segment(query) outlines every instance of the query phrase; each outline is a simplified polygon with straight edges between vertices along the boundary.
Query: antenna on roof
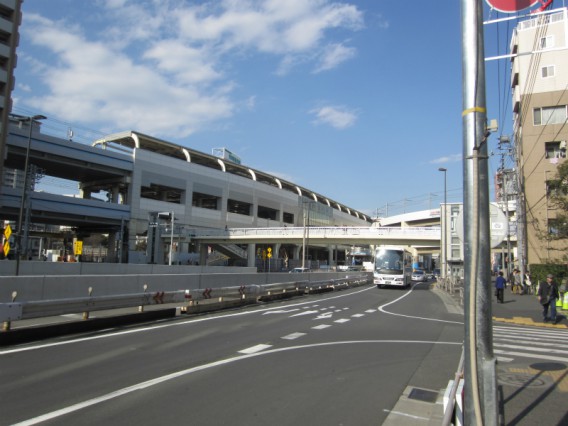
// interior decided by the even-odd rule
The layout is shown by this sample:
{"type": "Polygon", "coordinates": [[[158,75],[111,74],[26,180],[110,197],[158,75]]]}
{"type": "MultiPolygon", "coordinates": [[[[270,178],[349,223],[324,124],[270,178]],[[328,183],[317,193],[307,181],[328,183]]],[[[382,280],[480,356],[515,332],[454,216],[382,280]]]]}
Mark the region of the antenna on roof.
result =
{"type": "Polygon", "coordinates": [[[67,133],[68,139],[71,143],[72,142],[73,132],[74,131],[70,128],[69,127],[67,133]]]}

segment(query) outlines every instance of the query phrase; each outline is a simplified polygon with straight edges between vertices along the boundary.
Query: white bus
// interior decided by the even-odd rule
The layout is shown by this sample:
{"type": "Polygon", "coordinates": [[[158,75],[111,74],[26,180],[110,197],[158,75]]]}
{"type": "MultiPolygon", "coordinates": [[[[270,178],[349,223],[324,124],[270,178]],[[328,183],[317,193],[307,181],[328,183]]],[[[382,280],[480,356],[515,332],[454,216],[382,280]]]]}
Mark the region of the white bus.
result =
{"type": "Polygon", "coordinates": [[[380,246],[375,250],[374,281],[378,288],[382,288],[385,286],[390,286],[407,287],[411,284],[412,266],[413,255],[406,247],[384,246],[380,246]]]}
{"type": "Polygon", "coordinates": [[[336,268],[340,271],[365,271],[372,272],[374,268],[374,254],[372,250],[367,247],[352,246],[346,253],[346,260],[345,265],[341,265],[336,268]]]}

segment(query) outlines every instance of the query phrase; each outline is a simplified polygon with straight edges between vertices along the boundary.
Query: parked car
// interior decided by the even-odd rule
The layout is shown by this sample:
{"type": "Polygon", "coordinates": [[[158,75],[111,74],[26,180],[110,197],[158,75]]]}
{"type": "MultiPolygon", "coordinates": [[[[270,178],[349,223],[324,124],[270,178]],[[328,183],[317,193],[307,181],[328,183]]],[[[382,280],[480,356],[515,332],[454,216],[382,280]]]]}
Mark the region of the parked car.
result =
{"type": "Polygon", "coordinates": [[[413,272],[411,277],[412,281],[422,281],[420,282],[426,281],[426,276],[424,271],[422,270],[417,270],[413,272]]]}
{"type": "Polygon", "coordinates": [[[289,271],[289,273],[305,273],[310,272],[310,269],[308,268],[297,267],[289,271]]]}

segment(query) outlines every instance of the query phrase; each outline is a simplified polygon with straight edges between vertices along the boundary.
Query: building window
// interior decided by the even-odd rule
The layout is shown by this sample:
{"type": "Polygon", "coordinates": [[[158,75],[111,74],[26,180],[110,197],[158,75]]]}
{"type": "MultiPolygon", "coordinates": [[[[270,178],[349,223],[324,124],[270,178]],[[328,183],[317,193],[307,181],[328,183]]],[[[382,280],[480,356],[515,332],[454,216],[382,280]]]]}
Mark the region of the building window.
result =
{"type": "Polygon", "coordinates": [[[278,210],[273,209],[268,207],[262,206],[259,205],[258,208],[257,213],[257,217],[261,219],[278,220],[278,210]]]}
{"type": "Polygon", "coordinates": [[[558,219],[548,219],[548,230],[550,238],[566,238],[568,235],[568,224],[558,219]]]}
{"type": "Polygon", "coordinates": [[[202,193],[194,192],[192,199],[192,206],[202,208],[214,210],[218,210],[218,208],[220,197],[212,195],[202,193]]]}
{"type": "Polygon", "coordinates": [[[170,203],[181,204],[182,197],[185,191],[175,188],[162,185],[155,184],[151,184],[147,186],[141,186],[140,191],[140,197],[143,198],[156,200],[168,202],[170,203]]]}
{"type": "Polygon", "coordinates": [[[251,210],[252,204],[241,201],[230,199],[227,202],[227,209],[229,213],[233,213],[248,216],[252,215],[251,214],[251,210]]]}
{"type": "Polygon", "coordinates": [[[546,190],[547,196],[552,197],[559,197],[566,196],[566,194],[561,182],[558,180],[550,180],[546,181],[546,190]]]}
{"type": "Polygon", "coordinates": [[[294,214],[286,212],[284,212],[283,215],[283,222],[286,223],[290,224],[294,224],[294,214]]]}
{"type": "Polygon", "coordinates": [[[566,158],[566,143],[554,141],[552,142],[545,142],[545,159],[562,158],[566,158]]]}
{"type": "Polygon", "coordinates": [[[546,66],[541,68],[541,73],[543,78],[545,78],[554,77],[555,73],[555,66],[553,65],[549,65],[551,66],[546,66]]]}
{"type": "Polygon", "coordinates": [[[567,118],[567,114],[566,105],[559,105],[561,106],[547,107],[539,107],[533,109],[533,121],[535,126],[541,125],[556,124],[564,124],[567,118]]]}
{"type": "Polygon", "coordinates": [[[540,49],[546,49],[554,47],[554,36],[552,35],[547,35],[549,36],[541,37],[540,42],[540,49]]]}

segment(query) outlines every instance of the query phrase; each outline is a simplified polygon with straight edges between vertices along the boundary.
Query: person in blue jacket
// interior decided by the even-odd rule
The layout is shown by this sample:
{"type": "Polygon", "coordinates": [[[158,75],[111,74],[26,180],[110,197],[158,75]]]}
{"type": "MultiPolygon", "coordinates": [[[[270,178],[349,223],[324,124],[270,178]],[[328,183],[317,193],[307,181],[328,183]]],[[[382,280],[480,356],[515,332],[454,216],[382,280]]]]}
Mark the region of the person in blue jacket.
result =
{"type": "Polygon", "coordinates": [[[506,280],[503,276],[503,272],[499,271],[498,275],[495,281],[496,295],[498,303],[504,303],[504,290],[506,286],[506,280]]]}

